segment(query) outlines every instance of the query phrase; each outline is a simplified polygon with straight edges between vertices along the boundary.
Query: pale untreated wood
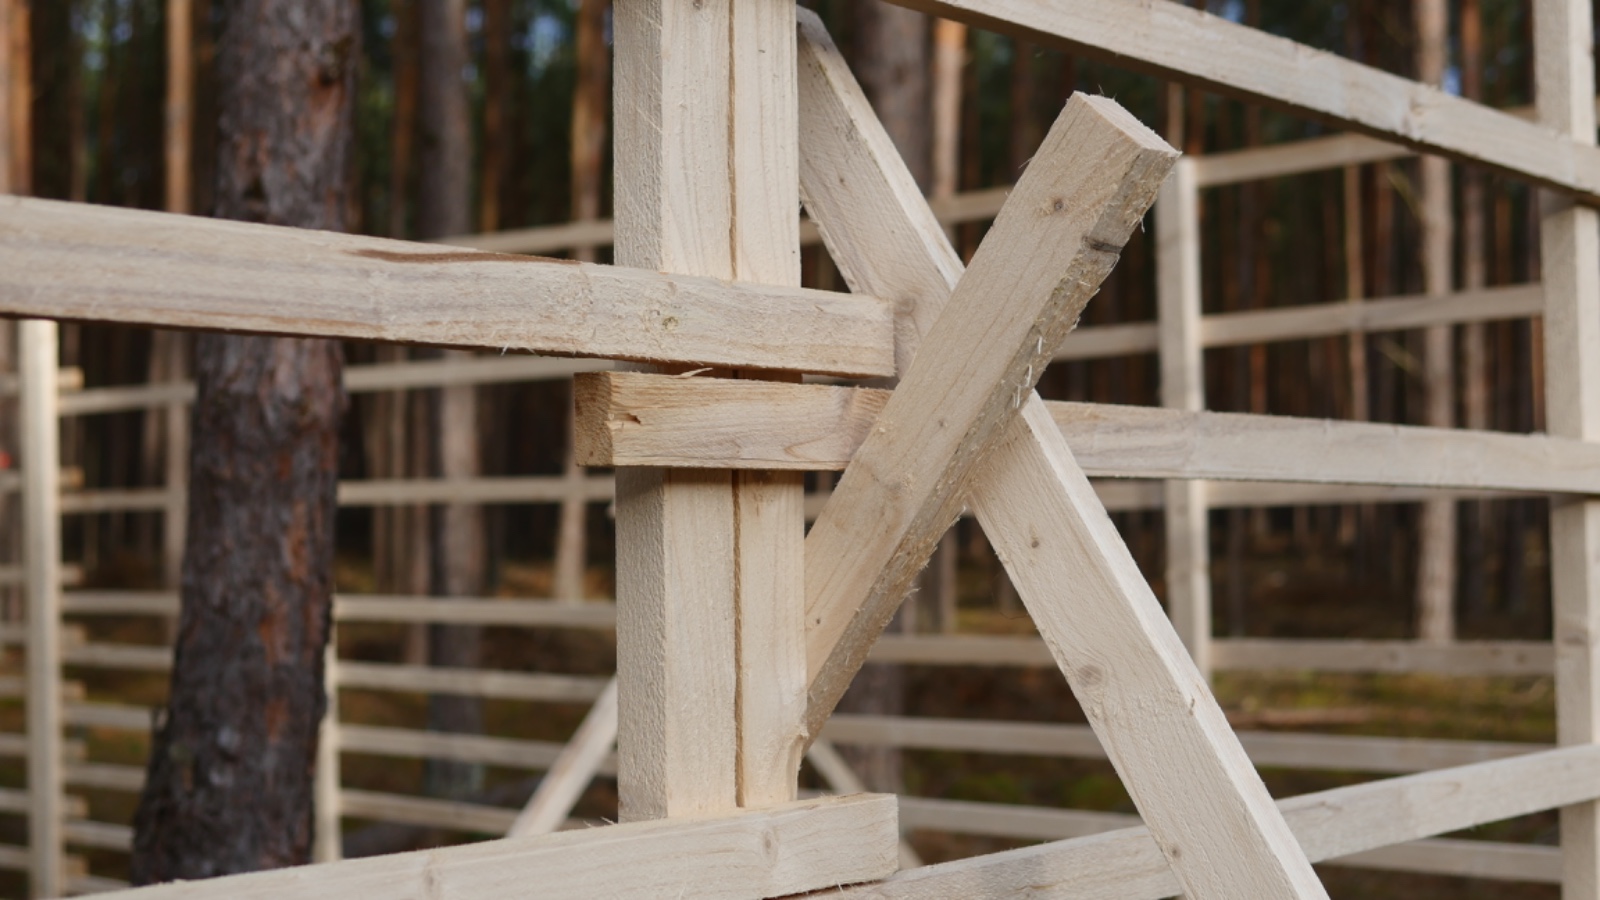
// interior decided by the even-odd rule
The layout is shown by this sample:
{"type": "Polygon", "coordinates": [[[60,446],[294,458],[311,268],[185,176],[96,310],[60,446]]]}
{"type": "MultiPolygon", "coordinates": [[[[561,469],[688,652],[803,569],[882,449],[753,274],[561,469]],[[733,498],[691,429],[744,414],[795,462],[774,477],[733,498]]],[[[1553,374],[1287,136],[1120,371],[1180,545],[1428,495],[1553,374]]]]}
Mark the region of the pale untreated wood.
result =
{"type": "MultiPolygon", "coordinates": [[[[1098,600],[1086,614],[1089,620],[1104,618],[1113,624],[1102,623],[1096,637],[1106,646],[1116,646],[1136,660],[1155,658],[1158,672],[1142,665],[1141,687],[1147,688],[1154,698],[1141,696],[1136,706],[1141,710],[1168,703],[1185,708],[1179,722],[1157,722],[1158,737],[1143,729],[1134,746],[1117,745],[1112,755],[1128,782],[1141,785],[1133,790],[1145,816],[1163,837],[1169,860],[1189,891],[1202,896],[1326,896],[1243,754],[1227,729],[1226,722],[1181,648],[1113,530],[1108,539],[1102,533],[1111,529],[1081,473],[1081,493],[1090,504],[1067,512],[1080,518],[1073,522],[1049,521],[1053,536],[1093,526],[1081,518],[1086,513],[1105,525],[1100,535],[1101,558],[1093,560],[1091,576],[1113,580],[1119,590],[1090,595],[1098,600]],[[1174,771],[1185,772],[1196,784],[1185,784],[1183,793],[1172,790],[1174,771]],[[1194,706],[1202,702],[1211,727],[1195,727],[1194,706]],[[1130,599],[1140,611],[1139,621],[1130,622],[1120,605],[1130,599]],[[1198,825],[1196,820],[1203,817],[1210,826],[1219,815],[1230,820],[1228,828],[1218,829],[1198,825]],[[1193,811],[1204,806],[1207,815],[1185,821],[1193,811]],[[1152,622],[1148,609],[1154,608],[1160,626],[1152,622]]],[[[1022,348],[991,330],[995,319],[1006,319],[1005,307],[974,304],[963,288],[997,279],[984,270],[990,264],[981,248],[972,271],[957,285],[953,276],[961,271],[941,233],[924,225],[931,217],[921,200],[900,191],[873,188],[905,179],[903,174],[885,177],[884,172],[904,172],[904,166],[893,159],[856,156],[859,168],[831,172],[830,177],[857,180],[864,188],[857,193],[835,193],[832,204],[813,208],[813,213],[833,231],[828,237],[830,248],[856,241],[875,243],[878,235],[911,232],[923,235],[928,252],[918,253],[916,245],[900,262],[918,271],[912,276],[931,290],[919,300],[926,308],[918,313],[918,318],[937,317],[924,342],[926,352],[918,352],[906,377],[889,402],[877,428],[864,447],[872,447],[874,442],[897,450],[903,458],[876,463],[884,467],[874,480],[858,490],[882,503],[918,501],[917,477],[930,470],[950,477],[934,489],[949,491],[952,497],[959,497],[961,471],[948,468],[950,459],[936,455],[927,460],[917,455],[932,441],[932,448],[958,452],[965,443],[988,436],[977,429],[977,422],[960,418],[971,411],[937,394],[930,400],[921,397],[926,381],[937,385],[944,373],[939,368],[954,362],[975,384],[967,385],[969,391],[990,390],[996,383],[1003,389],[1016,384],[1012,397],[1001,399],[1001,416],[985,424],[1000,428],[1008,417],[1014,426],[1028,418],[1048,420],[1041,403],[1032,392],[1034,362],[1041,362],[1047,352],[1045,334],[1025,332],[1022,348]],[[993,368],[993,361],[971,347],[985,345],[979,336],[991,336],[991,348],[996,359],[1014,353],[1013,363],[1028,364],[1026,372],[993,368]],[[895,416],[897,405],[926,417],[920,421],[905,421],[895,416]],[[903,468],[894,463],[910,461],[912,475],[902,484],[898,483],[903,468]],[[1014,412],[1023,406],[1021,419],[1005,414],[1014,412]],[[1033,347],[1028,347],[1026,337],[1037,337],[1033,347]],[[881,488],[871,492],[872,483],[881,488]]],[[[802,67],[802,111],[809,104],[833,105],[845,111],[826,117],[843,124],[867,119],[867,132],[875,131],[868,116],[852,119],[848,109],[866,104],[816,20],[802,18],[803,59],[818,60],[817,68],[802,67]],[[842,76],[831,78],[817,77],[831,61],[842,76]]],[[[1064,122],[1070,121],[1076,99],[1070,103],[996,223],[985,245],[1019,249],[1024,260],[1030,250],[1036,253],[1062,252],[1061,247],[1079,249],[1078,241],[1055,236],[1053,251],[1031,244],[1030,238],[1049,231],[1035,222],[1030,237],[1012,240],[1009,213],[1020,213],[1037,200],[1029,192],[1029,182],[1042,179],[1047,166],[1060,165],[1064,122]]],[[[810,645],[830,651],[833,659],[847,661],[838,669],[852,674],[889,617],[881,614],[867,620],[874,625],[858,634],[845,634],[840,650],[834,651],[832,636],[814,626],[827,621],[826,615],[813,617],[810,645]]],[[[811,154],[813,144],[824,158],[847,156],[836,149],[840,143],[871,142],[843,127],[827,131],[802,128],[802,159],[811,154]]],[[[873,569],[893,561],[898,540],[893,539],[865,554],[868,572],[858,578],[847,597],[861,598],[860,589],[873,582],[873,569]]],[[[850,512],[856,526],[875,536],[887,522],[879,516],[881,510],[840,505],[850,512]]],[[[808,540],[808,580],[813,576],[809,564],[825,549],[831,554],[861,550],[860,546],[845,548],[819,541],[817,548],[810,546],[827,515],[828,509],[808,540]]],[[[813,666],[813,714],[833,708],[826,694],[818,704],[818,684],[826,687],[829,672],[813,666]]],[[[1004,521],[987,523],[991,535],[1010,530],[1009,538],[1029,533],[1029,522],[1004,521]]],[[[1046,621],[1053,641],[1071,640],[1072,625],[1064,625],[1058,610],[1049,611],[1056,617],[1046,621]]],[[[1035,604],[1046,603],[1039,592],[1038,567],[1024,576],[1035,604]]],[[[923,525],[927,545],[943,531],[950,517],[923,525]]],[[[1004,295],[1013,313],[1028,296],[1020,285],[1004,295]]],[[[875,594],[870,590],[865,593],[892,612],[901,595],[875,594]]],[[[1061,497],[1060,484],[1030,483],[1023,490],[1044,490],[1047,496],[1061,497]]],[[[1150,203],[1160,176],[1145,185],[1139,209],[1150,203]]],[[[1061,445],[1061,435],[1050,424],[1048,436],[1033,435],[1035,441],[1053,437],[1054,445],[1061,445]]],[[[1088,685],[1076,683],[1085,679],[1079,672],[1074,685],[1080,696],[1098,682],[1091,678],[1088,685]]],[[[1127,228],[1113,235],[1115,245],[1125,240],[1135,221],[1126,220],[1127,228]]],[[[858,467],[868,451],[862,450],[846,474],[846,483],[858,467]]],[[[1141,125],[1136,132],[1148,136],[1150,148],[1164,146],[1141,125]]],[[[1056,455],[1070,468],[1070,454],[1062,445],[1056,455]]],[[[812,183],[802,167],[802,180],[809,202],[812,183]]],[[[925,560],[929,546],[916,547],[916,563],[925,560]]],[[[1084,580],[1082,565],[1067,578],[1074,583],[1084,580]]],[[[960,508],[958,503],[943,511],[934,505],[934,512],[952,516],[960,508]]],[[[855,605],[845,605],[840,612],[847,615],[864,605],[858,598],[855,605]]],[[[1085,703],[1093,718],[1102,712],[1094,703],[1085,703]]],[[[1077,203],[1050,203],[1046,208],[1077,207],[1077,203]]],[[[855,264],[870,270],[873,259],[858,259],[855,264]]],[[[1071,678],[1073,671],[1058,652],[1057,657],[1071,678]]],[[[813,659],[828,659],[830,652],[812,653],[813,659]]],[[[1168,155],[1161,166],[1163,176],[1172,159],[1168,155]]],[[[875,276],[857,273],[858,283],[875,276]]],[[[1055,197],[1065,197],[1066,191],[1050,191],[1055,197]]],[[[841,484],[834,497],[844,494],[846,485],[841,484]]],[[[1094,154],[1103,166],[1108,157],[1094,154]]],[[[814,581],[808,583],[808,594],[817,587],[814,581]]],[[[1020,574],[1014,563],[1011,567],[1014,576],[1020,574]]],[[[1027,266],[1021,258],[1012,265],[1027,266]]],[[[1003,447],[996,452],[1005,455],[1009,448],[1003,447]]],[[[1081,159],[1089,154],[1067,154],[1081,159]]]]}
{"type": "MultiPolygon", "coordinates": [[[[798,472],[752,471],[733,474],[738,666],[738,797],[740,806],[753,808],[795,800],[799,767],[806,742],[805,723],[807,675],[805,643],[804,536],[804,480],[798,472]]],[[[796,286],[800,284],[798,121],[796,7],[793,0],[737,0],[731,4],[731,155],[734,276],[743,281],[796,286]]]]}
{"type": "MultiPolygon", "coordinates": [[[[1600,493],[1600,447],[1586,442],[1547,436],[1098,404],[1047,402],[1046,407],[1085,471],[1099,477],[1212,479],[1590,494],[1600,493]]],[[[577,378],[579,458],[587,465],[837,470],[846,467],[866,441],[889,398],[887,391],[830,385],[790,385],[701,378],[689,380],[629,373],[598,373],[577,378]]]]}
{"type": "MultiPolygon", "coordinates": [[[[1159,138],[1110,101],[1077,96],[1070,101],[930,331],[805,541],[811,683],[810,724],[814,730],[828,715],[892,615],[938,539],[961,511],[961,485],[1029,395],[1054,349],[1117,260],[1118,251],[1147,208],[1176,155],[1159,138]]],[[[832,229],[840,223],[818,215],[832,229]]]]}
{"type": "MultiPolygon", "coordinates": [[[[1600,215],[1557,197],[1546,197],[1540,232],[1540,253],[1546,297],[1545,364],[1546,422],[1553,436],[1600,443],[1600,289],[1600,215]]],[[[1574,499],[1552,502],[1550,526],[1551,572],[1558,742],[1564,745],[1600,744],[1600,594],[1600,501],[1574,499]]],[[[1591,5],[1581,0],[1539,0],[1534,5],[1535,90],[1540,124],[1591,149],[1595,143],[1593,28],[1591,5]]],[[[1600,803],[1569,805],[1562,810],[1563,896],[1569,900],[1600,899],[1600,803]]]]}
{"type": "Polygon", "coordinates": [[[272,334],[320,336],[665,362],[744,366],[845,375],[891,375],[889,310],[876,300],[833,293],[730,283],[725,270],[706,278],[499,254],[238,222],[9,197],[0,203],[0,314],[272,334]]]}
{"type": "MultiPolygon", "coordinates": [[[[563,750],[563,745],[551,742],[524,740],[458,733],[448,733],[342,723],[340,751],[396,758],[440,759],[526,770],[539,770],[554,765],[563,750]]],[[[608,757],[602,760],[601,769],[605,774],[615,774],[615,759],[608,757]]]]}
{"type": "MultiPolygon", "coordinates": [[[[894,798],[878,794],[795,802],[755,812],[667,822],[646,822],[496,841],[324,865],[300,867],[199,882],[158,885],[109,896],[146,899],[223,896],[242,899],[291,897],[349,900],[420,896],[485,900],[525,896],[534,883],[541,897],[657,898],[683,896],[748,900],[829,888],[880,878],[895,870],[897,834],[894,798]]],[[[346,808],[363,810],[365,798],[346,790],[346,808]]],[[[474,825],[506,827],[510,822],[485,817],[474,825]]]]}
{"type": "MultiPolygon", "coordinates": [[[[1173,176],[1163,185],[1156,209],[1157,303],[1160,342],[1159,351],[1162,405],[1171,408],[1196,413],[1205,407],[1204,358],[1201,335],[1200,209],[1194,162],[1185,158],[1175,166],[1173,176]]],[[[1167,609],[1176,630],[1202,675],[1210,678],[1212,620],[1207,487],[1203,480],[1171,480],[1164,484],[1163,524],[1165,540],[1165,576],[1167,609]]]]}
{"type": "Polygon", "coordinates": [[[58,361],[58,325],[47,321],[24,321],[17,330],[17,354],[21,391],[19,413],[21,460],[25,477],[22,488],[23,548],[27,626],[26,667],[27,682],[26,723],[28,738],[27,766],[30,801],[28,821],[30,882],[37,896],[54,896],[63,890],[62,827],[62,746],[64,717],[61,701],[60,569],[61,554],[59,470],[60,466],[57,369],[58,361]]]}
{"type": "MultiPolygon", "coordinates": [[[[1545,749],[1543,745],[1509,742],[1466,741],[1249,731],[1236,733],[1251,762],[1258,767],[1346,770],[1387,774],[1402,774],[1505,758],[1545,749]]],[[[839,744],[1071,758],[1106,758],[1108,751],[1089,726],[840,714],[830,720],[822,735],[839,744]]]]}
{"type": "Polygon", "coordinates": [[[1433,153],[1494,168],[1567,192],[1590,204],[1600,203],[1600,153],[1587,143],[1552,138],[1551,132],[1534,124],[1389,73],[1215,16],[1169,0],[956,0],[890,0],[896,4],[1035,41],[1187,83],[1210,86],[1433,153]]]}
{"type": "MultiPolygon", "coordinates": [[[[733,481],[729,472],[628,469],[617,473],[617,556],[620,816],[629,820],[704,814],[733,808],[737,802],[738,740],[735,552],[737,546],[733,481]]],[[[729,2],[687,4],[670,0],[632,0],[614,7],[617,263],[651,270],[733,277],[732,78],[729,2]]],[[[782,340],[781,331],[768,330],[771,339],[782,340]]]]}
{"type": "Polygon", "coordinates": [[[598,676],[567,675],[544,672],[512,672],[469,668],[464,669],[346,661],[341,663],[340,686],[349,689],[459,694],[480,697],[540,702],[581,703],[592,702],[605,691],[606,680],[598,676]]]}
{"type": "Polygon", "coordinates": [[[507,837],[521,837],[554,832],[566,820],[585,789],[602,768],[614,747],[618,729],[617,686],[614,678],[595,702],[573,736],[550,765],[547,773],[507,833],[507,837]]]}
{"type": "MultiPolygon", "coordinates": [[[[1310,859],[1323,861],[1600,796],[1600,748],[1574,747],[1341,788],[1284,800],[1278,804],[1310,859]]],[[[844,890],[841,897],[880,900],[899,898],[927,900],[984,900],[1043,894],[1075,900],[1157,900],[1179,893],[1180,887],[1146,828],[1132,828],[1075,840],[1037,846],[900,873],[880,883],[844,890]]]]}

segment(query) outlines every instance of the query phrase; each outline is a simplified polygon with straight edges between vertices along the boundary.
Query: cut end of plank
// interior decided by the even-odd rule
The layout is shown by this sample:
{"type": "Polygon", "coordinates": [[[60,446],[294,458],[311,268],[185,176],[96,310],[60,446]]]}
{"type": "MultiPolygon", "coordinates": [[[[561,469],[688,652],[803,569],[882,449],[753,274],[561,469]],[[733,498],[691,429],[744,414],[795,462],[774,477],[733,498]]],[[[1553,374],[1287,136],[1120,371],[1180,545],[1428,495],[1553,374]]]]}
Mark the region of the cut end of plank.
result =
{"type": "Polygon", "coordinates": [[[574,459],[580,466],[613,466],[614,449],[611,436],[609,403],[613,385],[611,372],[578,373],[573,379],[572,394],[574,407],[573,424],[574,459]]]}

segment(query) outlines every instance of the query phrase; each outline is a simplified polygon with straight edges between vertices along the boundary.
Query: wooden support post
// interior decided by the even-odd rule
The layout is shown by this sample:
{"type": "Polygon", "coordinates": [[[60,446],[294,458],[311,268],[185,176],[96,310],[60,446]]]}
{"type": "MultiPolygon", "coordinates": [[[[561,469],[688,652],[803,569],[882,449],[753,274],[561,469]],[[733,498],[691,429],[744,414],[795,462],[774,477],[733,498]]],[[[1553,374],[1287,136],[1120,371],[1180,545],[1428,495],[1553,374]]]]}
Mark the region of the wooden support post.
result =
{"type": "MultiPolygon", "coordinates": [[[[1165,406],[1197,413],[1205,406],[1203,351],[1200,336],[1201,314],[1201,280],[1199,242],[1199,198],[1193,160],[1180,160],[1163,188],[1157,206],[1157,281],[1162,401],[1165,406]]],[[[1211,594],[1208,516],[1205,482],[1196,480],[1167,481],[1164,486],[1167,609],[1177,631],[1202,675],[1209,679],[1211,671],[1211,594]]]]}
{"type": "MultiPolygon", "coordinates": [[[[1592,209],[1577,208],[1567,197],[1546,194],[1541,229],[1542,278],[1546,291],[1545,342],[1547,425],[1550,434],[1588,441],[1600,441],[1600,250],[1600,216],[1592,209]]],[[[1600,501],[1572,499],[1553,500],[1551,524],[1551,572],[1557,691],[1558,741],[1564,745],[1600,743],[1600,501]]],[[[1587,0],[1539,0],[1534,7],[1535,79],[1540,123],[1584,145],[1594,145],[1592,10],[1587,0]]],[[[1590,802],[1562,810],[1563,896],[1567,900],[1594,900],[1600,896],[1600,804],[1590,802]]]]}
{"type": "Polygon", "coordinates": [[[18,353],[21,384],[20,424],[23,471],[23,521],[27,603],[27,716],[28,754],[30,878],[33,897],[55,897],[64,891],[62,860],[63,779],[59,610],[60,583],[59,438],[57,367],[58,326],[55,322],[30,320],[20,324],[18,353]]]}
{"type": "MultiPolygon", "coordinates": [[[[739,805],[757,807],[792,801],[796,796],[798,772],[805,746],[806,687],[804,550],[804,484],[801,472],[735,472],[735,537],[738,651],[739,805]]],[[[732,3],[732,157],[735,278],[749,282],[798,286],[801,278],[798,215],[799,209],[796,6],[793,0],[738,0],[732,3]]]]}
{"type": "Polygon", "coordinates": [[[338,629],[336,624],[331,626],[325,656],[324,684],[327,695],[327,702],[318,737],[315,780],[313,785],[314,821],[313,860],[318,863],[342,860],[341,769],[341,744],[339,710],[339,690],[338,629]]]}
{"type": "MultiPolygon", "coordinates": [[[[620,815],[625,821],[726,811],[736,806],[737,773],[734,523],[732,480],[728,471],[630,469],[617,474],[617,597],[620,815]]],[[[620,265],[723,278],[733,277],[730,130],[731,115],[730,0],[619,0],[615,5],[616,260],[620,265]]]]}

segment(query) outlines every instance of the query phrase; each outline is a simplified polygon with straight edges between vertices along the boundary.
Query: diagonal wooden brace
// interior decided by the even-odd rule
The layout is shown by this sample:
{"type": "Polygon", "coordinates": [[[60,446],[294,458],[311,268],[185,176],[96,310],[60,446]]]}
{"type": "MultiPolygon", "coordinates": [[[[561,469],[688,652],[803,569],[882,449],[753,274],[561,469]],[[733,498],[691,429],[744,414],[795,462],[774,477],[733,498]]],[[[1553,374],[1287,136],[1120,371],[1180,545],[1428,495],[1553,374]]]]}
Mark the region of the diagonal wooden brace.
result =
{"type": "Polygon", "coordinates": [[[1111,148],[1152,152],[1159,142],[1116,119],[1086,120],[1084,113],[1104,107],[1073,98],[1025,174],[966,275],[818,19],[801,16],[802,194],[852,288],[920,305],[911,322],[932,320],[909,369],[807,541],[808,638],[812,667],[812,723],[824,719],[897,606],[969,484],[972,504],[1185,892],[1192,897],[1326,897],[1317,878],[1036,393],[1031,369],[1018,378],[1014,361],[1028,358],[1028,337],[1046,338],[1037,318],[1028,323],[1025,272],[1046,269],[1051,248],[1069,249],[1081,256],[1102,250],[1098,215],[1051,234],[1052,197],[1079,210],[1094,209],[1089,198],[1068,197],[1060,182],[1070,170],[1127,191],[1116,211],[1120,245],[1152,198],[1164,168],[1153,179],[1111,148]],[[1010,387],[1019,391],[1009,410],[985,405],[1010,387]],[[1006,429],[997,452],[982,460],[1000,428],[1006,429]],[[968,384],[947,385],[958,373],[968,384]]]}

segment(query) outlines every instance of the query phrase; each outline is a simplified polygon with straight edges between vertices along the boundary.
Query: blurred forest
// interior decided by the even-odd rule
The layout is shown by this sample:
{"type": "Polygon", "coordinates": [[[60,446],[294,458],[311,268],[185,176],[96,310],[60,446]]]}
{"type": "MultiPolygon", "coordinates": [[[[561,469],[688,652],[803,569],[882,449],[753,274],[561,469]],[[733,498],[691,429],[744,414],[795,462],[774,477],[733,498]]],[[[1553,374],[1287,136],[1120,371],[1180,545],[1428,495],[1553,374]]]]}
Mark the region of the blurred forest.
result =
{"type": "MultiPolygon", "coordinates": [[[[435,0],[363,0],[356,149],[350,173],[352,232],[423,240],[606,218],[610,212],[609,0],[466,0],[462,22],[440,24],[435,0]],[[465,106],[437,99],[461,86],[465,106]]],[[[1450,638],[1549,638],[1546,500],[1517,498],[1441,503],[1450,527],[1428,531],[1422,503],[1213,510],[1211,524],[1216,634],[1240,636],[1401,638],[1419,635],[1420,558],[1445,560],[1450,638]]],[[[1068,95],[1081,90],[1111,95],[1189,154],[1212,154],[1327,135],[1321,124],[1004,36],[937,21],[873,0],[812,0],[928,193],[937,198],[1013,183],[1068,95]]],[[[1458,165],[1449,167],[1443,201],[1451,219],[1444,270],[1428,262],[1424,162],[1411,159],[1210,189],[1203,196],[1202,262],[1207,313],[1430,293],[1430,275],[1462,289],[1538,280],[1537,199],[1525,185],[1458,165]]],[[[216,114],[211,77],[220,3],[208,0],[33,0],[27,40],[32,139],[13,156],[13,184],[36,196],[205,214],[211,208],[216,114]],[[168,65],[177,53],[193,66],[192,128],[172,146],[168,65]],[[187,29],[168,18],[187,9],[187,29]]],[[[1525,431],[1543,429],[1541,332],[1536,319],[1446,328],[1442,358],[1421,329],[1207,350],[1205,404],[1215,410],[1525,431]]],[[[1412,0],[1198,0],[1210,12],[1507,109],[1531,103],[1529,4],[1515,0],[1461,0],[1426,34],[1412,0]]],[[[456,471],[488,475],[561,474],[567,467],[568,390],[563,382],[478,388],[470,411],[476,432],[464,448],[440,446],[438,390],[356,395],[345,423],[341,477],[368,479],[448,474],[452,451],[470,456],[456,471]]],[[[351,592],[563,595],[552,552],[561,512],[545,504],[485,506],[481,571],[467,588],[441,592],[437,550],[431,567],[420,513],[404,508],[340,510],[340,587],[351,592]]],[[[76,420],[64,434],[65,463],[82,468],[86,485],[129,488],[162,484],[166,435],[158,414],[123,413],[76,420]]],[[[135,512],[73,517],[67,524],[68,558],[83,561],[88,584],[119,588],[169,585],[173,568],[162,560],[159,516],[135,512]]],[[[61,363],[82,368],[86,385],[132,384],[184,377],[189,340],[138,329],[68,325],[61,363]]],[[[953,591],[961,630],[1008,632],[1029,627],[978,528],[964,521],[941,548],[947,591],[953,591]]],[[[1046,398],[1149,405],[1160,403],[1157,359],[1151,354],[1053,365],[1039,387],[1046,398]]],[[[1150,321],[1155,317],[1153,229],[1145,229],[1083,318],[1085,326],[1150,321]]],[[[913,673],[887,708],[962,715],[966,703],[1029,719],[1070,699],[1031,705],[1022,686],[974,680],[961,692],[945,692],[913,673]]],[[[583,524],[589,544],[576,591],[608,595],[613,536],[604,505],[591,505],[583,524]]],[[[1163,563],[1161,512],[1116,513],[1114,517],[1159,593],[1163,563]]],[[[866,755],[868,780],[963,794],[926,770],[900,772],[898,758],[866,755]]],[[[807,248],[804,273],[810,286],[846,289],[823,250],[807,248]]],[[[399,361],[429,352],[350,344],[350,363],[399,361]]],[[[984,235],[982,223],[956,227],[957,247],[969,255],[984,235]]],[[[609,262],[608,246],[574,253],[609,262]]]]}

